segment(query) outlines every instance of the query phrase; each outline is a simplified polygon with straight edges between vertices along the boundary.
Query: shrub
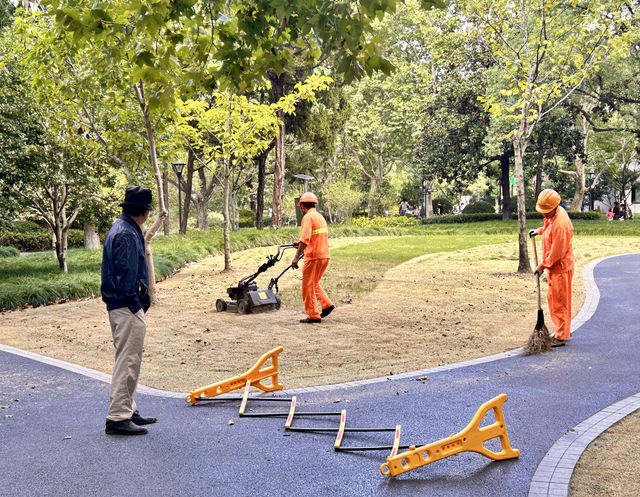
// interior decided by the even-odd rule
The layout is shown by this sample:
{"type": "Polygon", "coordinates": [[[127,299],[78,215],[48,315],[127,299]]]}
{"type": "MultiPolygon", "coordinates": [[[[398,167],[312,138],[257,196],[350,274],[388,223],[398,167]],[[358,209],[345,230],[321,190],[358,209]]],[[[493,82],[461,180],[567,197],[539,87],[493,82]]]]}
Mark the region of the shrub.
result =
{"type": "Polygon", "coordinates": [[[432,205],[434,214],[437,214],[437,206],[439,202],[443,207],[443,214],[451,214],[453,210],[453,203],[446,197],[440,196],[432,198],[432,205]]]}
{"type": "Polygon", "coordinates": [[[495,211],[494,206],[487,202],[483,201],[476,201],[478,202],[473,202],[464,207],[462,213],[465,214],[490,213],[494,213],[495,211]]]}
{"type": "Polygon", "coordinates": [[[0,246],[0,257],[15,257],[20,255],[20,251],[16,248],[11,246],[0,246]]]}
{"type": "Polygon", "coordinates": [[[420,221],[416,218],[411,216],[391,216],[387,217],[375,217],[371,219],[363,217],[352,218],[350,225],[356,227],[409,227],[418,225],[420,221]]]}
{"type": "Polygon", "coordinates": [[[251,210],[247,209],[240,209],[239,214],[239,227],[244,228],[255,227],[256,217],[255,213],[251,210]]]}
{"type": "Polygon", "coordinates": [[[323,198],[326,208],[331,211],[334,222],[344,222],[348,223],[352,217],[355,210],[361,205],[364,195],[362,192],[355,188],[351,181],[352,180],[339,180],[324,187],[323,192],[323,198]]]}
{"type": "MultiPolygon", "coordinates": [[[[467,214],[465,213],[460,215],[453,215],[435,216],[425,220],[425,224],[451,224],[475,222],[498,220],[502,220],[502,213],[485,213],[467,214]]],[[[584,212],[576,211],[567,212],[571,220],[601,220],[605,216],[595,211],[584,212]]],[[[527,219],[542,219],[543,215],[535,211],[526,213],[527,219]]],[[[513,213],[512,219],[517,219],[517,214],[513,213]]]]}
{"type": "Polygon", "coordinates": [[[22,220],[17,220],[13,222],[13,229],[9,231],[14,231],[22,233],[42,231],[43,227],[33,221],[25,219],[20,219],[22,220]]]}
{"type": "MultiPolygon", "coordinates": [[[[17,247],[20,251],[27,252],[51,250],[52,246],[52,231],[40,228],[36,231],[23,232],[11,231],[0,232],[0,246],[10,246],[17,247]]],[[[70,229],[68,232],[68,248],[84,246],[84,235],[82,230],[70,229]]]]}

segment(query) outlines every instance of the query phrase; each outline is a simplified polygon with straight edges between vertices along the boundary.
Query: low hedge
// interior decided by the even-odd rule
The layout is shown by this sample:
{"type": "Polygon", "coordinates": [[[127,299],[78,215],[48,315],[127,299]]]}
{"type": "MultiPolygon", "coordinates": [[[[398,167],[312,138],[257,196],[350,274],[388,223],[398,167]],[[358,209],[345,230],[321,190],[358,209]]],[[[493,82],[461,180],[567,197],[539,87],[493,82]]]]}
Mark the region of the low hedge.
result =
{"type": "MultiPolygon", "coordinates": [[[[424,224],[449,224],[490,221],[502,220],[502,213],[477,213],[475,214],[445,215],[432,217],[424,220],[424,224]]],[[[595,211],[570,211],[568,213],[570,218],[574,220],[580,219],[583,220],[596,220],[603,219],[603,215],[595,211]]],[[[525,215],[527,219],[543,219],[542,213],[534,212],[529,212],[525,215]]],[[[513,213],[511,219],[518,219],[517,214],[513,213]]]]}
{"type": "Polygon", "coordinates": [[[15,257],[20,255],[20,251],[17,248],[9,246],[0,246],[0,257],[15,257]]]}
{"type": "MultiPolygon", "coordinates": [[[[49,251],[52,247],[52,232],[44,229],[23,232],[13,231],[4,231],[0,232],[0,246],[12,246],[17,248],[23,252],[49,251]]],[[[82,230],[76,229],[70,229],[68,232],[68,248],[82,247],[84,244],[84,234],[82,230]]]]}

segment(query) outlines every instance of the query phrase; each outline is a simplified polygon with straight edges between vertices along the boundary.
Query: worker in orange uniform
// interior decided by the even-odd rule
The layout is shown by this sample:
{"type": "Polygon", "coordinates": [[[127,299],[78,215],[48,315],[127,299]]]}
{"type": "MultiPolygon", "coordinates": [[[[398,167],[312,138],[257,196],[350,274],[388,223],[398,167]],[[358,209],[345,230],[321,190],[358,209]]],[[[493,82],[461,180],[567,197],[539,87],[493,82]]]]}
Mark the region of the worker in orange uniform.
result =
{"type": "Polygon", "coordinates": [[[538,267],[535,268],[534,274],[541,275],[546,268],[548,275],[548,293],[547,297],[551,318],[557,328],[552,343],[553,347],[563,346],[571,336],[571,287],[574,268],[574,259],[572,246],[573,226],[565,209],[559,206],[561,199],[559,194],[552,189],[545,189],[539,195],[536,205],[536,210],[544,216],[544,225],[540,228],[529,232],[530,237],[541,235],[543,257],[538,267]]]}
{"type": "Polygon", "coordinates": [[[301,224],[301,231],[296,253],[292,260],[291,266],[297,270],[299,261],[304,254],[304,263],[302,271],[302,297],[308,317],[299,321],[302,323],[320,323],[321,319],[329,315],[335,308],[320,285],[320,281],[330,261],[327,224],[324,218],[315,208],[318,203],[317,197],[312,192],[305,192],[301,196],[297,205],[300,206],[303,216],[301,224]],[[318,312],[317,301],[321,304],[321,312],[318,312]]]}

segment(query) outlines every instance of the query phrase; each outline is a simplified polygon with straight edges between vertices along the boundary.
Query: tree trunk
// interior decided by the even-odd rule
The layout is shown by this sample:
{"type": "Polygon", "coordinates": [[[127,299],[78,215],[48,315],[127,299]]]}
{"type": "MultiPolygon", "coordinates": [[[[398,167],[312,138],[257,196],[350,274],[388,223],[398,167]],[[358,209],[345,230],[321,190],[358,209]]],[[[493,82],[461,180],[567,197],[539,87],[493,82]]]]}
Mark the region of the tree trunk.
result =
{"type": "Polygon", "coordinates": [[[574,177],[575,185],[575,189],[574,196],[568,208],[569,210],[576,211],[581,211],[584,200],[584,196],[586,192],[585,178],[584,163],[582,158],[580,155],[576,155],[574,162],[575,169],[576,169],[574,177]]]}
{"type": "MultiPolygon", "coordinates": [[[[231,171],[231,158],[229,156],[224,159],[223,182],[223,230],[224,252],[224,271],[228,271],[231,270],[231,250],[230,243],[229,220],[230,181],[231,171]]],[[[232,116],[231,100],[229,102],[227,125],[227,132],[230,137],[231,134],[231,114],[232,116]]]]}
{"type": "Polygon", "coordinates": [[[208,230],[208,202],[202,199],[198,199],[200,200],[195,202],[196,206],[197,216],[197,225],[199,230],[206,231],[208,230]]]}
{"type": "Polygon", "coordinates": [[[165,205],[167,209],[167,216],[165,216],[163,224],[163,231],[165,236],[168,236],[170,233],[170,226],[168,210],[169,209],[168,188],[168,173],[163,171],[162,176],[163,187],[164,199],[165,205]]]}
{"type": "Polygon", "coordinates": [[[375,195],[377,191],[377,183],[375,179],[371,178],[370,184],[370,188],[368,198],[368,218],[371,219],[375,216],[375,195]]]}
{"type": "Polygon", "coordinates": [[[430,180],[427,180],[425,185],[427,190],[426,192],[427,196],[426,205],[426,210],[425,214],[427,219],[428,218],[433,217],[432,194],[430,191],[432,188],[435,181],[434,179],[430,180]]]}
{"type": "Polygon", "coordinates": [[[100,249],[100,240],[94,224],[85,223],[83,224],[84,240],[84,245],[85,249],[100,249]]]}
{"type": "Polygon", "coordinates": [[[68,272],[66,257],[66,251],[63,242],[63,230],[61,226],[56,219],[56,223],[55,227],[54,232],[55,241],[54,239],[55,251],[56,257],[58,261],[60,271],[66,273],[68,272]]]}
{"type": "Polygon", "coordinates": [[[519,254],[518,273],[531,272],[531,267],[529,261],[527,245],[526,213],[525,192],[523,164],[523,160],[526,149],[526,140],[524,139],[522,131],[516,131],[513,136],[514,157],[515,165],[515,175],[517,191],[518,221],[518,236],[519,254]]]}
{"type": "Polygon", "coordinates": [[[534,198],[537,199],[539,195],[542,190],[541,186],[542,184],[542,172],[544,156],[544,149],[540,148],[538,151],[538,165],[536,175],[534,194],[534,198]]]}
{"type": "Polygon", "coordinates": [[[235,232],[239,231],[239,216],[237,200],[237,192],[233,191],[230,196],[231,218],[231,229],[235,232]]]}
{"type": "MultiPolygon", "coordinates": [[[[282,215],[284,192],[285,166],[285,139],[286,129],[284,117],[284,110],[278,109],[277,114],[280,124],[279,134],[276,139],[275,150],[274,183],[273,190],[272,213],[272,225],[278,229],[282,227],[282,215]]],[[[272,83],[274,98],[274,102],[278,102],[284,95],[284,89],[285,73],[282,73],[279,77],[270,72],[270,78],[272,83]]]]}
{"type": "Polygon", "coordinates": [[[258,181],[256,197],[256,228],[261,231],[264,227],[263,215],[264,209],[264,194],[266,178],[266,164],[271,148],[263,151],[258,157],[258,181]]]}
{"type": "Polygon", "coordinates": [[[158,209],[157,216],[152,225],[146,230],[144,235],[145,243],[145,253],[149,279],[149,295],[152,304],[157,303],[158,299],[156,282],[155,271],[151,246],[151,241],[153,237],[162,224],[167,214],[164,202],[164,198],[162,178],[157,162],[157,157],[154,132],[145,97],[143,84],[141,80],[134,88],[144,119],[146,136],[149,148],[149,156],[154,175],[156,181],[158,209]]]}
{"type": "Polygon", "coordinates": [[[182,229],[181,233],[186,235],[187,226],[192,195],[193,181],[195,153],[189,148],[187,158],[187,177],[185,182],[183,191],[185,195],[184,196],[182,211],[182,229]]]}
{"type": "Polygon", "coordinates": [[[505,153],[500,157],[501,179],[501,184],[503,200],[502,211],[502,220],[510,220],[512,216],[512,209],[510,191],[510,154],[505,153]]]}

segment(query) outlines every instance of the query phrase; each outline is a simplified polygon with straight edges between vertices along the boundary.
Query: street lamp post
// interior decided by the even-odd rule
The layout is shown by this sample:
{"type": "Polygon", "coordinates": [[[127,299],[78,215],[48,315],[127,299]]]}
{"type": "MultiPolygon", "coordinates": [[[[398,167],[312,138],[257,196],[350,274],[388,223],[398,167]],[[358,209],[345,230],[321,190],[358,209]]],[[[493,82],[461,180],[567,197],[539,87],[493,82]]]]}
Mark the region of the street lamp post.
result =
{"type": "Polygon", "coordinates": [[[176,175],[178,180],[178,192],[179,214],[179,232],[183,233],[182,207],[181,194],[181,178],[184,166],[187,164],[185,163],[177,162],[171,164],[172,168],[176,175]]]}
{"type": "Polygon", "coordinates": [[[595,172],[591,170],[592,171],[590,171],[586,173],[589,184],[589,210],[592,211],[594,210],[594,206],[593,191],[592,186],[593,188],[593,182],[596,176],[595,172]]]}

